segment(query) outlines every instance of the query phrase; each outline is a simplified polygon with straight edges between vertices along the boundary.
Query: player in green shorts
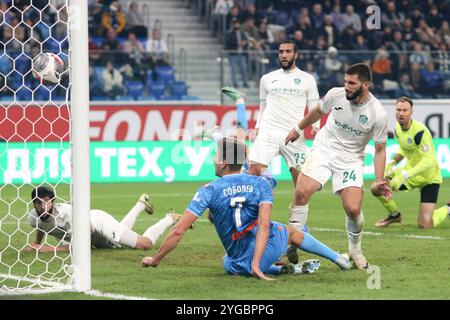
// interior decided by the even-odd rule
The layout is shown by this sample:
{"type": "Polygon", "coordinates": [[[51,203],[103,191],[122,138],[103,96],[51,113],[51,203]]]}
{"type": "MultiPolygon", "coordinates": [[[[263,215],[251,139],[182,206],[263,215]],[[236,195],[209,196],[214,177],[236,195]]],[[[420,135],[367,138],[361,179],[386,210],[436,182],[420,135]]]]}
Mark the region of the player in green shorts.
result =
{"type": "MultiPolygon", "coordinates": [[[[447,205],[435,210],[437,200],[440,186],[442,179],[440,168],[437,160],[431,134],[426,126],[412,118],[413,108],[413,103],[408,97],[400,97],[396,102],[396,117],[397,123],[395,129],[395,136],[400,146],[392,161],[388,162],[385,173],[385,178],[389,180],[389,185],[392,191],[412,190],[419,187],[421,196],[418,220],[418,226],[422,228],[432,228],[442,223],[450,214],[450,201],[447,205]],[[406,165],[396,168],[397,164],[404,159],[406,157],[406,165]]],[[[389,213],[388,217],[379,221],[374,225],[377,227],[386,227],[393,223],[401,223],[402,217],[395,202],[392,198],[388,200],[384,197],[373,187],[372,192],[389,213]]]]}

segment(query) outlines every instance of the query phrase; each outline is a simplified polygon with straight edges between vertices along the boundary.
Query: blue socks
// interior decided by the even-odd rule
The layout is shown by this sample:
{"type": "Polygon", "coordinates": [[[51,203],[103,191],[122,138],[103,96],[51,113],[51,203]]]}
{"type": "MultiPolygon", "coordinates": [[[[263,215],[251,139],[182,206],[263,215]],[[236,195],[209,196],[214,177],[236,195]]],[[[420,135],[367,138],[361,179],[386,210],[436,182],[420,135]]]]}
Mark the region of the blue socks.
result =
{"type": "Polygon", "coordinates": [[[239,126],[243,128],[246,133],[248,129],[248,123],[246,113],[246,107],[245,103],[243,99],[238,99],[237,103],[236,101],[237,116],[238,128],[239,126]]]}
{"type": "Polygon", "coordinates": [[[318,255],[326,258],[332,261],[332,262],[336,262],[340,255],[316,239],[308,233],[304,233],[304,239],[299,248],[304,251],[318,255]]]}

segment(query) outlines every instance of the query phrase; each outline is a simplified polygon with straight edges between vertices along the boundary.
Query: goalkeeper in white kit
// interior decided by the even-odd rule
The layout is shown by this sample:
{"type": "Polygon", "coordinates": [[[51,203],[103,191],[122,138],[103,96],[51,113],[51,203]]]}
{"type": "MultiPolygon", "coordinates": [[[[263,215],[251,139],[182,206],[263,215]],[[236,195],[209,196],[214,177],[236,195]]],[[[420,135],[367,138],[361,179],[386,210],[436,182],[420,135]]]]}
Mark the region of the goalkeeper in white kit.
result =
{"type": "MultiPolygon", "coordinates": [[[[106,212],[101,210],[90,210],[91,242],[92,247],[97,248],[116,248],[127,247],[144,250],[151,248],[165,231],[179,220],[180,216],[173,212],[168,213],[165,217],[150,227],[141,236],[132,230],[137,218],[142,211],[146,211],[149,215],[153,213],[153,207],[149,202],[149,196],[143,193],[133,207],[120,222],[106,212]]],[[[72,232],[72,205],[64,203],[55,203],[55,194],[52,188],[41,186],[32,190],[31,197],[35,208],[28,213],[28,223],[36,229],[36,237],[34,242],[24,250],[30,252],[35,250],[42,252],[69,251],[72,232]],[[51,235],[59,241],[56,246],[41,244],[46,234],[51,235]]]]}

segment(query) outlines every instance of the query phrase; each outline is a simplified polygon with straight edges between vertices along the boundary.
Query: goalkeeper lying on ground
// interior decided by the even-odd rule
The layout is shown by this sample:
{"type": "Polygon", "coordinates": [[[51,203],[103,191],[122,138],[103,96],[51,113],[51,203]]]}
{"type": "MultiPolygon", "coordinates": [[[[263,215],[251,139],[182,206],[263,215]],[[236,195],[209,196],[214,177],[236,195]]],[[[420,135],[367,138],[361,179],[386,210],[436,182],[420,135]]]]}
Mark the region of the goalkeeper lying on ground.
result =
{"type": "MultiPolygon", "coordinates": [[[[428,129],[424,124],[412,119],[413,107],[413,103],[408,97],[400,97],[396,103],[396,117],[397,123],[395,129],[395,135],[400,147],[392,161],[388,163],[386,167],[385,178],[390,180],[389,185],[392,191],[412,190],[419,187],[421,196],[418,222],[418,226],[422,228],[429,228],[434,227],[442,223],[450,213],[450,201],[447,205],[435,210],[437,200],[440,186],[442,179],[440,168],[436,158],[434,147],[431,135],[428,129]],[[407,162],[404,166],[397,168],[394,167],[405,157],[407,162]]],[[[374,225],[377,227],[387,227],[392,223],[401,222],[402,218],[394,199],[387,200],[376,190],[372,187],[372,193],[386,209],[389,213],[388,217],[379,221],[374,225]]]]}
{"type": "MultiPolygon", "coordinates": [[[[116,248],[127,247],[145,250],[151,248],[165,231],[179,220],[181,216],[173,212],[169,213],[155,224],[150,227],[141,236],[132,230],[137,218],[142,211],[146,211],[149,215],[153,213],[153,207],[149,202],[149,196],[143,193],[133,207],[120,222],[106,212],[101,210],[90,210],[91,244],[93,248],[116,248]]],[[[72,208],[70,204],[60,203],[55,203],[56,196],[53,188],[41,186],[32,191],[31,197],[35,208],[28,213],[28,222],[36,231],[36,238],[34,242],[24,249],[27,253],[35,250],[42,252],[69,251],[72,232],[72,208]],[[59,242],[57,246],[41,244],[47,234],[56,238],[59,242]]]]}

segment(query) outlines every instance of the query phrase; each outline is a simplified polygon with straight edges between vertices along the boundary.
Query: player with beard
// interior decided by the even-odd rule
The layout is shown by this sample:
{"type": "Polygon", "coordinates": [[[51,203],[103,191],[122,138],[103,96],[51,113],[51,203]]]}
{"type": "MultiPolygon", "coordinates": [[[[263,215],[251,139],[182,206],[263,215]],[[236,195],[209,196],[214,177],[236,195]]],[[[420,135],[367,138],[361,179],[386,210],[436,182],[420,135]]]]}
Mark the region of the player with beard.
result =
{"type": "MultiPolygon", "coordinates": [[[[287,163],[295,186],[298,175],[306,159],[306,146],[303,134],[293,143],[287,145],[283,142],[290,129],[295,126],[304,116],[306,108],[312,109],[318,105],[320,100],[316,81],[313,76],[299,69],[295,63],[298,55],[296,44],[292,41],[285,41],[279,45],[279,61],[281,68],[264,75],[260,81],[260,111],[254,133],[256,137],[249,153],[249,174],[260,175],[265,172],[270,163],[276,156],[281,155],[287,163]]],[[[300,231],[305,225],[306,221],[304,212],[307,211],[307,206],[297,207],[290,205],[290,225],[300,231]]],[[[292,248],[294,257],[291,262],[295,262],[296,249],[292,248]]],[[[314,125],[318,129],[319,121],[314,125]]]]}
{"type": "Polygon", "coordinates": [[[286,138],[285,143],[294,142],[302,135],[298,133],[322,117],[325,113],[329,113],[326,125],[316,134],[311,152],[299,176],[297,183],[294,202],[296,206],[305,206],[315,192],[320,190],[331,176],[333,192],[340,196],[346,215],[346,227],[348,239],[348,249],[350,257],[358,269],[368,268],[368,263],[362,251],[361,242],[364,218],[361,208],[363,197],[363,175],[364,149],[371,138],[375,143],[374,169],[376,179],[372,187],[387,198],[391,198],[392,192],[383,179],[386,160],[386,147],[388,119],[387,114],[380,102],[369,91],[371,76],[370,68],[366,64],[359,63],[349,67],[346,71],[344,78],[344,87],[330,89],[326,95],[322,104],[311,112],[291,130],[286,138]]]}

